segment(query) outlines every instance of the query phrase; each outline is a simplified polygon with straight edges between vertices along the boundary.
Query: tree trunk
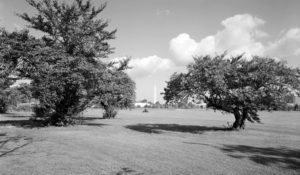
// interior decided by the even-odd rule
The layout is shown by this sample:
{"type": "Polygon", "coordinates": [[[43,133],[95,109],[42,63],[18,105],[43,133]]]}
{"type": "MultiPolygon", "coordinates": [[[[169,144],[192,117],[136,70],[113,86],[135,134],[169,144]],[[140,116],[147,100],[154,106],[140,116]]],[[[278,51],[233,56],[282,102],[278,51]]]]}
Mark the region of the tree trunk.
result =
{"type": "Polygon", "coordinates": [[[247,109],[243,109],[242,111],[242,115],[238,109],[236,109],[234,110],[235,122],[233,124],[232,128],[235,130],[244,129],[245,127],[245,121],[248,116],[248,112],[247,109]]]}
{"type": "Polygon", "coordinates": [[[246,119],[247,119],[249,114],[248,115],[248,111],[245,107],[243,110],[243,113],[241,123],[240,128],[245,129],[245,125],[246,119]]]}
{"type": "Polygon", "coordinates": [[[50,117],[49,121],[50,125],[59,126],[66,126],[70,124],[72,124],[72,120],[66,116],[66,114],[57,113],[57,112],[53,114],[50,117]]]}
{"type": "Polygon", "coordinates": [[[104,107],[105,113],[104,111],[103,118],[106,119],[115,118],[115,117],[117,113],[117,112],[113,106],[107,105],[105,106],[104,107]]]}
{"type": "Polygon", "coordinates": [[[234,112],[235,122],[233,124],[232,128],[236,130],[239,129],[239,128],[241,117],[240,113],[238,109],[235,109],[234,112]]]}
{"type": "Polygon", "coordinates": [[[4,114],[5,113],[7,112],[8,108],[7,102],[5,100],[1,99],[0,100],[0,113],[4,114]]]}

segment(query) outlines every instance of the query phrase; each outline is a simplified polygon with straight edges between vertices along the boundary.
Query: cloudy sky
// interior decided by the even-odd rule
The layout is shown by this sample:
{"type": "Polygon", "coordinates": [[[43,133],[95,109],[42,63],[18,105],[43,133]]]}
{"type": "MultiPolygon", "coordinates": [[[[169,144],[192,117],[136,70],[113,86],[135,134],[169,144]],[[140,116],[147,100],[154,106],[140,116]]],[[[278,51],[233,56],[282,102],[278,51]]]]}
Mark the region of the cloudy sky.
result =
{"type": "MultiPolygon", "coordinates": [[[[269,56],[288,61],[288,65],[300,67],[300,0],[108,0],[108,5],[101,17],[110,21],[110,29],[118,29],[116,40],[112,41],[111,45],[116,48],[114,54],[110,55],[110,59],[120,59],[129,56],[132,58],[130,65],[134,68],[127,71],[135,81],[137,86],[137,100],[146,99],[153,101],[154,84],[157,86],[157,94],[158,98],[162,103],[162,98],[159,93],[163,91],[165,83],[173,72],[180,72],[185,70],[185,66],[193,61],[193,56],[208,54],[223,53],[226,49],[229,54],[235,54],[244,53],[248,56],[254,55],[269,56]]],[[[0,26],[12,30],[23,28],[26,24],[22,20],[15,16],[15,12],[25,12],[34,13],[34,10],[26,4],[25,0],[0,0],[0,26]]],[[[93,0],[95,5],[105,1],[93,0]]]]}

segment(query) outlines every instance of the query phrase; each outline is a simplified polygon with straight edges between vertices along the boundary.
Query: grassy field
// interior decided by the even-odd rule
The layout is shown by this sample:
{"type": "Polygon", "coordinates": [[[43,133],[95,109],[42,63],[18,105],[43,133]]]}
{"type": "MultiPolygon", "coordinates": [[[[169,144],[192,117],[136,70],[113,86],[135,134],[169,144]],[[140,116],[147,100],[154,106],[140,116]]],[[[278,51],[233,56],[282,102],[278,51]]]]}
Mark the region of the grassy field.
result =
{"type": "Polygon", "coordinates": [[[120,111],[118,117],[112,120],[101,120],[102,110],[89,110],[84,113],[84,124],[70,127],[47,127],[41,128],[33,127],[28,120],[29,113],[19,113],[0,115],[0,175],[39,175],[44,174],[48,175],[67,174],[110,174],[114,175],[171,174],[185,175],[194,174],[233,174],[240,175],[247,174],[251,175],[258,174],[300,174],[300,112],[276,112],[270,113],[260,112],[263,124],[253,124],[247,123],[246,130],[237,132],[225,130],[228,124],[233,122],[233,116],[217,112],[202,110],[158,110],[150,109],[150,113],[142,113],[142,108],[130,111],[120,111]]]}

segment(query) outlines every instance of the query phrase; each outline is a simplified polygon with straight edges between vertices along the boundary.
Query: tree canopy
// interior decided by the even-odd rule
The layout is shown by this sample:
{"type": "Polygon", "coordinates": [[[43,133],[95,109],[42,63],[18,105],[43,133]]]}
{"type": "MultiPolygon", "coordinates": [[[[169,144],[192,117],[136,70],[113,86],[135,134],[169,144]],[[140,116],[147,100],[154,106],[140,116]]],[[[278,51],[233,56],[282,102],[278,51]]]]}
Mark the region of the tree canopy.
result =
{"type": "Polygon", "coordinates": [[[2,28],[0,31],[0,107],[0,112],[4,113],[8,110],[8,106],[11,101],[11,91],[10,86],[16,82],[16,80],[20,78],[20,74],[25,77],[25,71],[19,72],[22,63],[21,59],[22,60],[26,58],[29,52],[35,48],[38,42],[32,37],[30,37],[27,30],[19,31],[9,32],[2,28]]]}
{"type": "Polygon", "coordinates": [[[39,100],[39,105],[35,110],[37,116],[50,118],[51,124],[68,124],[71,117],[79,113],[85,109],[93,98],[99,83],[97,77],[101,76],[105,73],[106,65],[99,60],[99,58],[105,58],[112,52],[113,48],[109,45],[107,41],[113,39],[116,31],[107,31],[108,22],[96,17],[105,9],[106,4],[102,4],[99,8],[93,7],[90,1],[76,0],[72,3],[60,2],[57,0],[44,0],[40,1],[32,0],[27,0],[28,3],[37,10],[37,14],[32,16],[25,13],[18,15],[23,19],[29,23],[29,27],[45,33],[41,40],[43,44],[42,47],[34,51],[33,56],[30,61],[26,61],[27,65],[23,67],[26,69],[34,69],[35,75],[31,74],[33,89],[33,97],[39,100]]]}
{"type": "Polygon", "coordinates": [[[121,67],[108,69],[108,73],[104,76],[100,77],[101,79],[102,85],[98,86],[98,92],[96,92],[100,95],[98,97],[97,94],[93,102],[95,104],[99,104],[104,108],[105,112],[103,116],[105,118],[114,118],[117,113],[116,108],[132,108],[135,101],[135,82],[122,70],[123,68],[121,63],[121,67]]]}
{"type": "Polygon", "coordinates": [[[114,50],[110,46],[107,41],[115,38],[116,30],[110,31],[106,30],[109,22],[98,18],[99,14],[106,8],[106,2],[97,8],[92,5],[90,1],[78,0],[73,1],[73,3],[69,4],[65,2],[61,3],[57,0],[44,0],[40,1],[34,0],[26,0],[29,4],[36,9],[38,13],[32,16],[26,13],[18,14],[20,17],[29,23],[29,27],[47,34],[42,38],[48,46],[54,47],[57,49],[62,49],[66,53],[70,55],[84,57],[89,61],[94,62],[95,58],[99,57],[103,58],[108,56],[114,50]]]}
{"type": "MultiPolygon", "coordinates": [[[[130,86],[134,84],[128,76],[122,71],[127,68],[128,61],[121,64],[120,68],[112,73],[110,65],[100,60],[113,53],[113,49],[108,43],[108,41],[114,39],[116,30],[107,31],[108,21],[99,18],[99,14],[106,8],[106,2],[99,7],[93,6],[90,0],[75,0],[72,2],[61,2],[58,0],[26,0],[38,13],[34,15],[30,15],[26,13],[19,14],[17,15],[29,23],[28,27],[40,31],[45,35],[41,38],[36,38],[30,35],[28,30],[18,31],[10,33],[4,30],[0,30],[0,60],[2,64],[0,68],[1,78],[1,83],[9,86],[17,79],[25,78],[31,80],[31,96],[39,101],[34,111],[37,117],[46,119],[50,124],[57,125],[66,125],[71,123],[72,117],[78,114],[88,107],[95,97],[103,99],[111,99],[114,95],[118,96],[118,91],[111,93],[107,91],[99,91],[101,86],[107,86],[115,88],[112,84],[118,84],[123,85],[123,91],[127,87],[126,82],[130,86]],[[106,77],[112,76],[113,80],[107,81],[106,77]]],[[[126,98],[119,100],[117,106],[128,106],[130,99],[127,93],[122,93],[126,98]]],[[[130,91],[130,95],[135,94],[130,91]]]]}
{"type": "Polygon", "coordinates": [[[271,58],[265,58],[256,56],[249,60],[246,59],[241,55],[229,58],[226,54],[212,56],[208,55],[194,58],[195,62],[187,66],[188,73],[173,74],[164,91],[164,98],[167,103],[177,102],[188,99],[192,99],[196,102],[203,100],[207,103],[207,106],[216,110],[220,110],[225,112],[234,114],[235,118],[233,125],[234,129],[245,128],[245,120],[252,122],[260,122],[258,115],[258,110],[262,108],[272,110],[277,108],[284,104],[284,97],[288,94],[299,94],[300,90],[300,72],[299,68],[294,68],[288,67],[286,63],[281,61],[277,61],[271,58]]]}

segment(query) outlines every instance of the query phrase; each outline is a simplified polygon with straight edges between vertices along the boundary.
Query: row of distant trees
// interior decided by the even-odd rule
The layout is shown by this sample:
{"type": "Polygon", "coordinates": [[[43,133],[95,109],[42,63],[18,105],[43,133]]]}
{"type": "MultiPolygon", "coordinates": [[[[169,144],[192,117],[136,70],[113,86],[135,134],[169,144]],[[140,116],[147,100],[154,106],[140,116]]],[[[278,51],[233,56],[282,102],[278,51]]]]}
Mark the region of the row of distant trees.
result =
{"type": "MultiPolygon", "coordinates": [[[[200,109],[206,108],[202,105],[201,107],[199,104],[197,104],[190,102],[181,102],[170,104],[160,103],[159,101],[155,102],[157,103],[149,102],[145,99],[144,100],[137,102],[140,103],[147,103],[146,108],[165,108],[182,109],[194,109],[199,108],[197,109],[202,108],[200,109]]],[[[141,108],[144,106],[139,105],[135,105],[136,108],[141,108]]]]}
{"type": "MultiPolygon", "coordinates": [[[[157,103],[149,102],[145,99],[141,101],[138,101],[138,103],[146,103],[148,104],[144,107],[140,105],[135,105],[136,108],[152,108],[171,109],[207,109],[206,104],[204,103],[197,104],[190,102],[184,102],[182,101],[174,103],[164,104],[166,103],[160,103],[159,101],[155,102],[157,103]]],[[[299,105],[297,104],[291,103],[293,102],[289,99],[293,98],[290,96],[283,98],[285,99],[282,105],[277,107],[279,108],[275,108],[272,110],[283,111],[296,111],[300,110],[299,105]]],[[[270,110],[262,107],[258,110],[264,111],[265,110],[270,110]]]]}
{"type": "Polygon", "coordinates": [[[107,30],[108,22],[100,18],[99,15],[105,8],[107,4],[103,4],[99,7],[94,7],[90,1],[78,0],[72,2],[62,2],[58,0],[44,0],[40,1],[32,0],[27,0],[28,4],[38,11],[35,15],[24,13],[17,15],[28,23],[28,27],[34,30],[41,32],[43,36],[38,38],[29,34],[29,30],[9,32],[3,28],[0,31],[0,112],[6,112],[9,105],[14,104],[14,94],[19,90],[10,86],[20,79],[26,79],[31,81],[27,89],[29,92],[29,98],[34,98],[37,102],[34,108],[35,117],[42,120],[46,123],[52,125],[67,125],[74,122],[74,116],[78,115],[87,108],[94,104],[101,104],[105,110],[104,117],[111,118],[115,116],[116,112],[115,108],[131,107],[135,99],[135,84],[128,75],[124,72],[128,67],[128,59],[118,63],[114,62],[106,63],[101,60],[107,58],[109,54],[113,53],[113,48],[109,45],[108,41],[114,39],[116,30],[111,31],[107,30]]]}

